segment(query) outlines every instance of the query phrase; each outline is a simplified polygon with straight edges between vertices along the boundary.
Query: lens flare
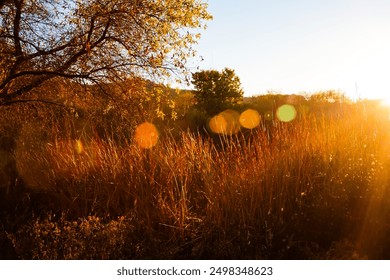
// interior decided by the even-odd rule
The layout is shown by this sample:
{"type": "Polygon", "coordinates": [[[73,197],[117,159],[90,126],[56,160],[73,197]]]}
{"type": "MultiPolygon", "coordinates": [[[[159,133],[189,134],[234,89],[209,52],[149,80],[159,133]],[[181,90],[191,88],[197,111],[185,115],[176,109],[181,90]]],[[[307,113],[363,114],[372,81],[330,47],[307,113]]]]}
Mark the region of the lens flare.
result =
{"type": "Polygon", "coordinates": [[[265,120],[270,121],[274,120],[273,119],[273,115],[272,111],[268,111],[266,112],[265,112],[264,116],[265,120]]]}
{"type": "Polygon", "coordinates": [[[280,121],[285,122],[289,122],[295,119],[297,115],[297,112],[294,106],[287,104],[280,106],[277,110],[277,116],[280,121]]]}
{"type": "Polygon", "coordinates": [[[250,109],[249,109],[245,111],[240,115],[239,121],[242,127],[249,129],[252,129],[260,125],[261,118],[259,114],[256,110],[250,109]]]}
{"type": "Polygon", "coordinates": [[[233,110],[228,109],[213,117],[209,122],[209,126],[211,130],[215,133],[222,134],[226,134],[231,135],[237,133],[240,129],[240,121],[239,123],[240,114],[237,112],[233,110]]]}
{"type": "Polygon", "coordinates": [[[215,133],[221,134],[225,133],[225,132],[227,128],[227,122],[224,117],[220,115],[215,115],[209,122],[209,126],[211,130],[215,133]]]}
{"type": "Polygon", "coordinates": [[[158,141],[159,137],[159,133],[154,125],[148,122],[144,122],[137,127],[135,131],[135,139],[139,147],[146,149],[149,149],[156,145],[158,141]]]}

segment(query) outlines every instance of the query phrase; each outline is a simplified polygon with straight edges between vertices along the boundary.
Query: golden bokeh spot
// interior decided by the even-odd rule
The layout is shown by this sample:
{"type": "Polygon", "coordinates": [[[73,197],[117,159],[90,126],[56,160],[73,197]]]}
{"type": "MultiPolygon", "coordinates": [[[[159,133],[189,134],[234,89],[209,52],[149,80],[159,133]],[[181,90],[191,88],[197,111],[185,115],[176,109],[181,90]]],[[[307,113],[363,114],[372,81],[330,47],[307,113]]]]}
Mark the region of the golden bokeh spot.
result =
{"type": "Polygon", "coordinates": [[[220,115],[215,115],[209,122],[209,126],[212,131],[219,134],[225,133],[227,126],[227,122],[224,117],[220,115]]]}
{"type": "Polygon", "coordinates": [[[142,148],[149,149],[156,145],[158,141],[159,137],[159,135],[158,131],[154,125],[148,122],[144,122],[137,127],[135,131],[135,139],[138,145],[142,148]]]}
{"type": "Polygon", "coordinates": [[[75,145],[75,151],[78,153],[76,154],[80,154],[83,153],[84,149],[83,145],[81,141],[82,140],[76,140],[75,145]]]}
{"type": "Polygon", "coordinates": [[[237,112],[233,110],[228,109],[215,116],[210,120],[209,125],[210,129],[215,133],[222,134],[226,134],[231,135],[238,132],[240,129],[240,121],[239,123],[240,114],[237,112]]]}
{"type": "Polygon", "coordinates": [[[257,111],[252,109],[249,109],[245,111],[240,115],[239,121],[242,127],[249,129],[252,129],[260,125],[261,118],[258,112],[257,111]]]}
{"type": "Polygon", "coordinates": [[[229,134],[233,134],[237,133],[240,129],[240,121],[239,123],[240,114],[236,111],[229,109],[224,111],[220,114],[224,117],[227,122],[227,129],[226,133],[229,134]]]}
{"type": "Polygon", "coordinates": [[[297,115],[297,112],[294,106],[287,104],[280,106],[277,110],[277,116],[280,121],[285,122],[289,122],[295,119],[297,115]]]}

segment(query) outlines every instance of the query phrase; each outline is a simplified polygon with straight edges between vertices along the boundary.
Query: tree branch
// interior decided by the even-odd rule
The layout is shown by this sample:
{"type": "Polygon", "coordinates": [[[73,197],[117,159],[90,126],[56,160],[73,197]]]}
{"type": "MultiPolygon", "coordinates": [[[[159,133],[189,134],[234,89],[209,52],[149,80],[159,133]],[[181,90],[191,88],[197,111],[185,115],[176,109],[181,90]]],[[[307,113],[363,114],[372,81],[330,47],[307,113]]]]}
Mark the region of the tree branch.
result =
{"type": "Polygon", "coordinates": [[[14,99],[22,99],[22,95],[54,77],[77,79],[96,84],[125,79],[134,74],[167,75],[175,69],[182,69],[190,50],[188,46],[193,43],[192,39],[179,35],[180,28],[191,28],[197,21],[210,19],[205,7],[196,0],[188,0],[188,6],[183,6],[185,12],[175,13],[179,6],[172,1],[139,1],[117,0],[113,3],[108,0],[90,1],[83,1],[13,0],[0,0],[1,21],[4,25],[0,39],[4,44],[1,53],[1,66],[4,70],[0,79],[0,102],[8,102],[14,99]],[[165,52],[170,46],[173,53],[173,56],[167,56],[165,52]],[[66,20],[70,25],[63,26],[66,20]],[[165,21],[163,25],[158,23],[165,21]]]}
{"type": "Polygon", "coordinates": [[[14,21],[13,32],[15,51],[15,55],[19,60],[22,56],[22,51],[19,33],[20,33],[20,25],[23,2],[23,0],[19,0],[21,1],[15,1],[16,9],[16,11],[14,21]]]}
{"type": "Polygon", "coordinates": [[[2,9],[6,2],[6,0],[0,0],[0,9],[2,9]]]}
{"type": "Polygon", "coordinates": [[[8,106],[19,103],[34,103],[32,102],[38,103],[42,103],[46,104],[59,106],[63,108],[66,108],[66,106],[62,104],[52,101],[47,100],[35,99],[19,99],[17,100],[13,100],[0,102],[0,106],[8,106]]]}

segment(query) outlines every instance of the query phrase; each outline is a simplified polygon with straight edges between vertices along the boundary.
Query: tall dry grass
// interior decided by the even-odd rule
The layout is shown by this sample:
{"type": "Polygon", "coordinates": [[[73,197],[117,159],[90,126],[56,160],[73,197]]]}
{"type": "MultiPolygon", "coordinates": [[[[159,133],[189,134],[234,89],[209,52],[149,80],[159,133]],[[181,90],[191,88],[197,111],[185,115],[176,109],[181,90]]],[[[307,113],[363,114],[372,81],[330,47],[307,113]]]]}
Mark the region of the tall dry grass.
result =
{"type": "Polygon", "coordinates": [[[72,132],[62,131],[59,137],[55,129],[43,138],[38,127],[26,124],[18,135],[14,154],[17,168],[29,194],[27,211],[31,214],[29,221],[6,235],[21,258],[287,258],[348,258],[388,258],[390,242],[390,181],[389,177],[390,157],[390,124],[387,111],[356,104],[337,118],[326,116],[309,116],[299,121],[278,124],[272,128],[272,140],[262,127],[230,136],[208,137],[189,132],[183,132],[180,139],[166,137],[150,150],[141,149],[129,135],[119,135],[120,144],[108,135],[104,137],[96,133],[82,134],[76,138],[72,132]],[[93,221],[94,235],[86,230],[93,221]]]}

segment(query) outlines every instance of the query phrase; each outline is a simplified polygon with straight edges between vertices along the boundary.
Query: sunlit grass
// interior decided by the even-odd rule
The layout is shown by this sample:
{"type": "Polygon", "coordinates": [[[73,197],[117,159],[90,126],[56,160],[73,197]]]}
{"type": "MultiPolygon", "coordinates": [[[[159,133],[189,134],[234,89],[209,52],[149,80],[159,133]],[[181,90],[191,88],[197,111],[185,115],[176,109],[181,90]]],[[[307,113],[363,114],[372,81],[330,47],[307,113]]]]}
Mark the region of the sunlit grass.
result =
{"type": "Polygon", "coordinates": [[[220,137],[214,139],[189,132],[183,132],[180,139],[160,138],[153,124],[140,125],[126,143],[119,144],[110,138],[104,139],[96,135],[73,139],[70,132],[61,138],[51,137],[45,141],[34,138],[34,129],[25,129],[18,138],[15,155],[18,172],[30,190],[47,195],[42,215],[55,212],[62,220],[51,217],[32,221],[10,236],[21,256],[39,258],[151,258],[339,258],[383,258],[390,255],[380,248],[390,243],[389,171],[390,167],[390,122],[379,112],[356,104],[354,108],[344,113],[343,118],[309,117],[301,121],[294,120],[295,114],[287,113],[288,121],[277,122],[272,128],[271,141],[261,125],[257,125],[258,116],[249,112],[241,117],[231,111],[218,116],[225,121],[220,137]],[[88,241],[86,229],[93,223],[106,250],[121,249],[105,256],[98,248],[99,240],[88,241]],[[71,248],[77,248],[75,237],[80,238],[81,249],[92,244],[97,254],[78,254],[71,248]],[[236,131],[238,124],[251,129],[248,134],[236,131]],[[60,251],[54,240],[62,240],[65,250],[60,251]],[[42,255],[42,247],[50,255],[42,255]],[[33,247],[32,242],[38,243],[40,247],[33,247]]]}

